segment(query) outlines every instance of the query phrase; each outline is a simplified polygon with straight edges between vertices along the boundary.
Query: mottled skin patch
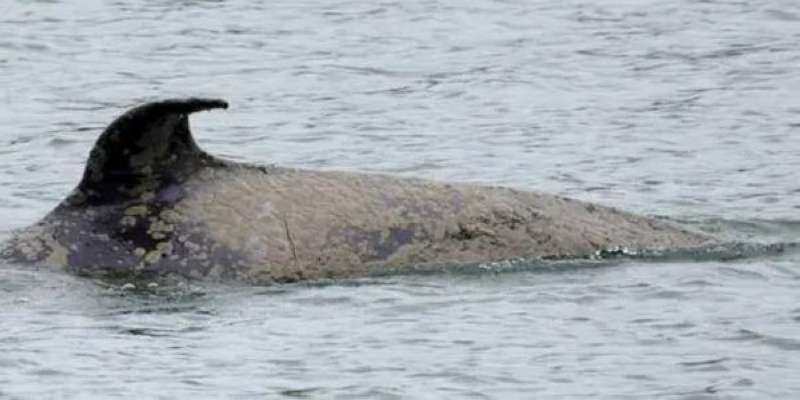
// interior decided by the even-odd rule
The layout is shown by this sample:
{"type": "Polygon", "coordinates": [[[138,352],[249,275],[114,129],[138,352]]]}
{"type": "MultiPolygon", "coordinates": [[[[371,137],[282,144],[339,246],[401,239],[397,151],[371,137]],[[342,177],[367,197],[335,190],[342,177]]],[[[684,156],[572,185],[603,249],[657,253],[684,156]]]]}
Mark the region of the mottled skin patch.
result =
{"type": "Polygon", "coordinates": [[[174,274],[191,278],[236,281],[260,284],[322,278],[355,277],[382,271],[412,269],[427,264],[484,262],[515,258],[556,258],[585,257],[609,248],[664,249],[696,247],[714,240],[663,222],[565,198],[531,192],[374,175],[339,172],[308,171],[232,163],[211,157],[196,146],[188,127],[188,113],[227,105],[219,100],[188,99],[151,103],[135,108],[114,121],[101,136],[91,153],[84,177],[76,190],[39,223],[17,234],[2,250],[3,257],[19,262],[47,264],[85,275],[153,275],[174,274]]]}

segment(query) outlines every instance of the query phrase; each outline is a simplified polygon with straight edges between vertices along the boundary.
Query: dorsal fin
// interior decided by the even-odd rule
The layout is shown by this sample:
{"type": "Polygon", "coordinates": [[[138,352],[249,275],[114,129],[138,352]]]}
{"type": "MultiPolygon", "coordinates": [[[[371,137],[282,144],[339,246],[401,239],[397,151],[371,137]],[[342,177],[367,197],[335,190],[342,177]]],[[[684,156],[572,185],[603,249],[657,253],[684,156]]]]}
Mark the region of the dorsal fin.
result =
{"type": "Polygon", "coordinates": [[[189,129],[188,116],[192,112],[228,107],[228,103],[218,99],[189,98],[166,100],[144,104],[131,109],[112,122],[100,136],[90,154],[83,177],[78,187],[77,195],[94,203],[114,202],[126,193],[137,192],[136,187],[157,185],[166,181],[178,181],[197,169],[200,165],[213,159],[198,147],[189,129]]]}

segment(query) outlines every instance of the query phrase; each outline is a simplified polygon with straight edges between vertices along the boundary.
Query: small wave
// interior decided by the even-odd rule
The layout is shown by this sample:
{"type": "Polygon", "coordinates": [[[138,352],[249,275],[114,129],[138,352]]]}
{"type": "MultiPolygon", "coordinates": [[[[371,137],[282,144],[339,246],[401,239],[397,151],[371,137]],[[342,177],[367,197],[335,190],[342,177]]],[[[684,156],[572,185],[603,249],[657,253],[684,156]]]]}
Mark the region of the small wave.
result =
{"type": "Polygon", "coordinates": [[[523,258],[481,263],[437,263],[419,264],[409,268],[375,269],[369,276],[374,278],[395,275],[431,275],[440,274],[473,275],[521,272],[558,272],[616,266],[627,261],[648,262],[723,262],[754,258],[781,256],[800,252],[800,243],[773,243],[769,244],[730,242],[683,249],[634,250],[621,247],[616,247],[598,251],[589,256],[575,259],[537,258],[529,259],[523,258]]]}
{"type": "Polygon", "coordinates": [[[778,220],[762,219],[733,220],[718,218],[711,218],[697,221],[675,221],[677,222],[695,227],[700,230],[718,237],[722,237],[727,240],[734,241],[747,241],[751,239],[779,241],[787,241],[800,236],[800,221],[779,219],[778,220]]]}
{"type": "Polygon", "coordinates": [[[730,360],[726,356],[721,358],[717,358],[704,360],[680,362],[679,365],[687,367],[701,367],[721,364],[730,360]]]}
{"type": "Polygon", "coordinates": [[[749,341],[761,343],[768,346],[787,351],[800,351],[800,340],[792,338],[766,334],[747,329],[740,329],[736,336],[717,339],[723,341],[749,341]]]}
{"type": "Polygon", "coordinates": [[[638,250],[621,247],[615,247],[597,251],[591,258],[604,260],[615,259],[631,259],[649,261],[693,261],[697,262],[710,261],[729,261],[752,258],[778,256],[795,253],[800,249],[800,242],[753,243],[743,242],[724,242],[694,247],[675,249],[660,249],[638,250]]]}

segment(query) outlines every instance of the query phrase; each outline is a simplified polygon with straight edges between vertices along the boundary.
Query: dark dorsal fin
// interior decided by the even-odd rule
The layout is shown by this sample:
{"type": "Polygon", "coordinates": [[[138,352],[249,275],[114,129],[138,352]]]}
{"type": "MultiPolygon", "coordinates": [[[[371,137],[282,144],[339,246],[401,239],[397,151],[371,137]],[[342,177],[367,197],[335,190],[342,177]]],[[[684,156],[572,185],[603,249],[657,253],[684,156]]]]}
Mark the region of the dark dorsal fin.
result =
{"type": "Polygon", "coordinates": [[[112,122],[100,136],[91,152],[76,195],[83,201],[88,200],[94,203],[113,202],[138,192],[137,188],[179,181],[198,168],[214,159],[198,147],[189,129],[188,116],[192,112],[228,107],[227,102],[217,99],[188,98],[184,99],[173,99],[143,104],[128,111],[112,122]]]}

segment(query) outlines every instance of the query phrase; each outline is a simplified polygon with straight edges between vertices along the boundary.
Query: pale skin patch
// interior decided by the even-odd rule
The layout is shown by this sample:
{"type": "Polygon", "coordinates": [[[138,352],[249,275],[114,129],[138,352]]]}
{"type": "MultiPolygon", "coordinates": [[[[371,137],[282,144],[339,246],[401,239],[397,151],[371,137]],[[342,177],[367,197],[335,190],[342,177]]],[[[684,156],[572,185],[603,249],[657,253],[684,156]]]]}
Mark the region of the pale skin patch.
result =
{"type": "Polygon", "coordinates": [[[121,226],[126,227],[132,227],[136,225],[137,221],[136,217],[129,215],[127,215],[122,218],[121,218],[120,222],[121,226]]]}
{"type": "Polygon", "coordinates": [[[181,215],[177,211],[170,209],[161,210],[160,217],[165,223],[171,224],[175,224],[181,221],[181,215]]]}
{"type": "Polygon", "coordinates": [[[145,255],[143,261],[147,264],[153,264],[159,261],[163,257],[169,255],[172,251],[172,244],[168,242],[159,242],[156,246],[156,248],[145,255]]]}
{"type": "Polygon", "coordinates": [[[143,217],[147,216],[148,212],[148,209],[146,205],[138,205],[127,208],[124,212],[125,216],[143,217]]]}
{"type": "Polygon", "coordinates": [[[140,200],[143,202],[147,202],[152,201],[155,197],[155,193],[151,191],[146,191],[140,196],[140,200]]]}
{"type": "Polygon", "coordinates": [[[173,232],[176,227],[172,224],[167,223],[160,219],[155,218],[151,218],[149,227],[147,233],[153,238],[157,240],[161,240],[167,237],[167,234],[173,232]]]}
{"type": "Polygon", "coordinates": [[[55,265],[64,266],[68,265],[69,250],[56,241],[51,237],[46,241],[46,245],[50,247],[50,252],[45,263],[51,265],[55,265]]]}

